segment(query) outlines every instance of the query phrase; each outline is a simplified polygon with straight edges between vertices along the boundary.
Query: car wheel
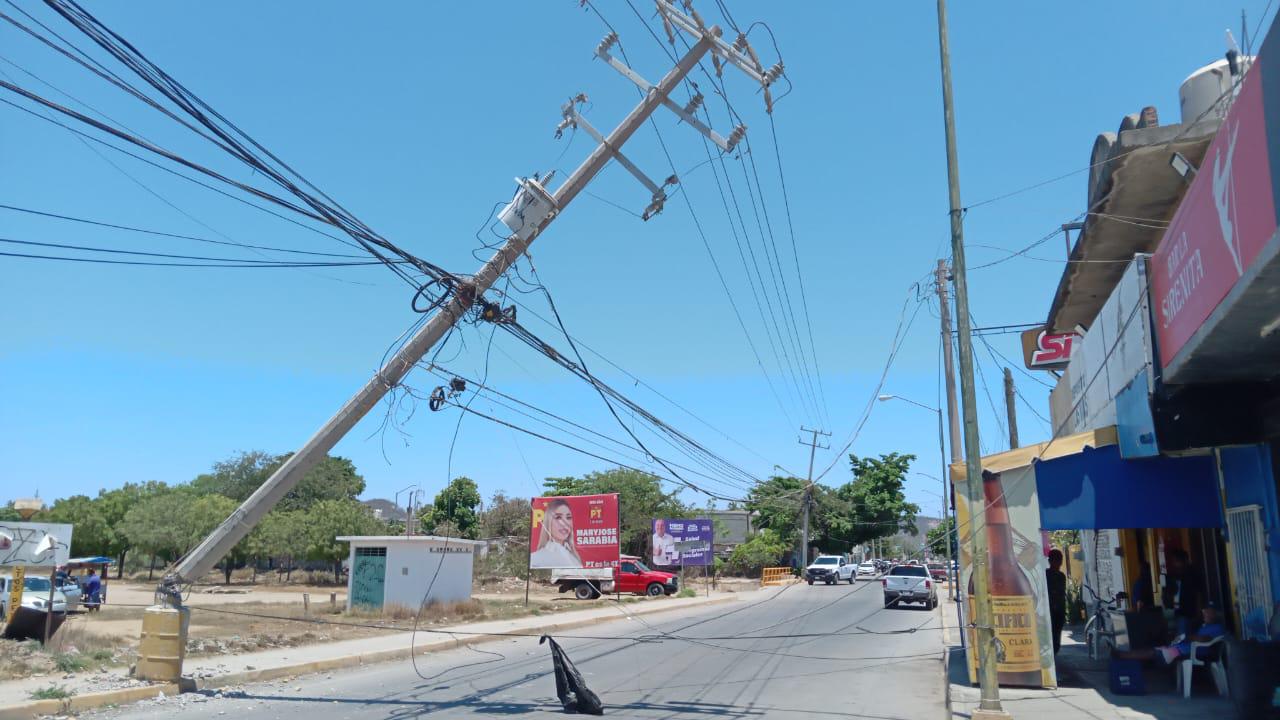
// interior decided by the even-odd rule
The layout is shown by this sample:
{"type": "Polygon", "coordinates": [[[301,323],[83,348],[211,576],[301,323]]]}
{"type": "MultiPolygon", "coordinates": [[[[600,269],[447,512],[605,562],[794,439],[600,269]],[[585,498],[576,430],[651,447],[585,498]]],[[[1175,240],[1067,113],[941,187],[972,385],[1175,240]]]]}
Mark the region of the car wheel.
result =
{"type": "Polygon", "coordinates": [[[848,579],[848,584],[853,585],[855,580],[855,576],[851,574],[849,578],[848,579]]]}
{"type": "Polygon", "coordinates": [[[646,594],[651,597],[656,597],[664,594],[664,589],[662,585],[658,583],[652,583],[646,587],[646,594]]]}
{"type": "Polygon", "coordinates": [[[582,600],[589,600],[598,597],[598,594],[594,587],[589,583],[584,582],[579,584],[575,588],[575,598],[582,600]]]}
{"type": "Polygon", "coordinates": [[[894,605],[894,601],[890,598],[886,596],[884,599],[884,608],[890,608],[894,605]]]}
{"type": "Polygon", "coordinates": [[[814,584],[814,580],[812,579],[808,579],[807,581],[810,586],[811,586],[814,584]]]}

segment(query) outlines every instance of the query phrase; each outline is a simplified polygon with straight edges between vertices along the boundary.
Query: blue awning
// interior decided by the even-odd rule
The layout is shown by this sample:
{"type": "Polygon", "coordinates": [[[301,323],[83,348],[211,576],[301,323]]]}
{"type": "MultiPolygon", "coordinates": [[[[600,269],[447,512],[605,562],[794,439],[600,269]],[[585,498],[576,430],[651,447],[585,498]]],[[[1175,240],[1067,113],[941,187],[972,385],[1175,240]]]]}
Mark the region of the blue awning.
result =
{"type": "Polygon", "coordinates": [[[1213,458],[1206,456],[1123,459],[1116,444],[1100,447],[1086,447],[1081,452],[1035,462],[1035,475],[1041,513],[1041,527],[1046,530],[1156,528],[1214,528],[1224,526],[1213,458]]]}

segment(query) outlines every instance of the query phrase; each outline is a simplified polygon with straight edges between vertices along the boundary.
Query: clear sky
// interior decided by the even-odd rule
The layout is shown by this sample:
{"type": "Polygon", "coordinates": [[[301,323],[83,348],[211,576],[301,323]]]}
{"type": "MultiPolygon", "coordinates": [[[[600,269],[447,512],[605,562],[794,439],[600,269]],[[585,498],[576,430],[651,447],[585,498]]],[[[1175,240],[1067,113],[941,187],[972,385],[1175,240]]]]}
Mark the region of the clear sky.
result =
{"type": "MultiPolygon", "coordinates": [[[[886,362],[903,307],[912,321],[883,389],[935,407],[939,402],[937,319],[929,287],[913,288],[948,251],[947,193],[934,3],[729,1],[733,20],[772,28],[794,90],[773,111],[821,381],[822,409],[810,410],[775,358],[716,183],[698,134],[664,111],[656,122],[683,183],[664,213],[646,222],[611,205],[641,212],[648,193],[614,163],[534,244],[533,258],[572,335],[680,405],[680,408],[589,354],[590,369],[656,414],[759,477],[778,464],[803,475],[809,454],[796,440],[800,423],[834,433],[815,463],[830,485],[848,480],[848,463],[835,453],[849,441],[886,362]],[[696,216],[785,408],[773,397],[696,231],[696,216]]],[[[606,132],[637,102],[631,84],[591,55],[607,27],[576,1],[442,3],[228,2],[87,2],[90,11],[383,235],[452,272],[473,272],[489,212],[513,193],[513,177],[576,166],[591,148],[585,133],[553,139],[561,103],[579,91],[590,95],[586,117],[606,132]]],[[[384,268],[284,269],[181,269],[80,264],[0,257],[0,499],[36,492],[48,499],[144,480],[185,481],[240,450],[289,451],[299,446],[372,374],[388,347],[414,322],[409,289],[384,268]]],[[[1124,115],[1155,104],[1164,124],[1179,122],[1177,86],[1193,70],[1222,56],[1224,27],[1240,35],[1240,5],[1214,2],[1034,3],[952,3],[950,22],[963,198],[967,207],[1086,167],[1095,135],[1116,129],[1124,115]]],[[[109,150],[93,149],[62,128],[0,104],[0,203],[206,238],[329,252],[347,248],[109,150]]],[[[387,431],[377,410],[335,448],[363,472],[372,498],[418,484],[430,499],[452,474],[474,477],[483,491],[533,495],[543,478],[608,468],[607,464],[479,419],[422,407],[387,431]]],[[[6,24],[0,24],[0,77],[83,110],[44,81],[140,134],[244,181],[261,182],[244,167],[6,24]]],[[[974,209],[965,218],[971,266],[989,262],[1039,239],[1084,209],[1087,174],[1077,174],[974,209]]],[[[488,357],[491,386],[616,438],[623,435],[592,389],[500,332],[488,357]]],[[[1043,321],[1063,266],[1064,244],[1054,237],[1029,255],[970,274],[973,318],[982,326],[1043,321]]],[[[0,238],[260,260],[253,251],[115,231],[0,210],[0,238]]],[[[768,116],[746,80],[729,71],[727,92],[747,126],[795,316],[802,314],[768,116]]],[[[860,455],[910,451],[920,471],[936,477],[940,463],[933,415],[905,403],[878,403],[851,450],[860,455]]],[[[670,67],[650,5],[598,0],[638,72],[655,81],[670,67]]],[[[983,448],[1006,449],[999,363],[978,343],[983,448]]],[[[1047,387],[1016,370],[1022,442],[1048,438],[1047,387]]],[[[489,329],[467,326],[440,358],[458,373],[483,375],[489,329]]],[[[672,172],[651,128],[627,145],[627,155],[658,181],[672,172]]],[[[727,160],[757,252],[765,251],[748,207],[742,159],[727,160]]],[[[18,4],[84,48],[90,42],[39,2],[18,4]]],[[[937,481],[913,474],[909,497],[936,515],[937,481]]],[[[568,350],[556,329],[521,310],[520,321],[555,346],[568,350]]],[[[727,111],[700,74],[716,128],[729,132],[727,111]]],[[[989,337],[995,351],[1019,361],[1017,335],[989,337]]],[[[750,35],[766,66],[778,58],[763,28],[750,35]]],[[[481,398],[473,408],[546,430],[481,398]]],[[[1269,2],[1244,0],[1252,31],[1269,2]]],[[[698,4],[707,21],[728,24],[715,2],[698,4]]],[[[425,392],[438,382],[419,370],[408,381],[425,392]]],[[[546,318],[546,302],[529,294],[520,300],[546,318]]]]}

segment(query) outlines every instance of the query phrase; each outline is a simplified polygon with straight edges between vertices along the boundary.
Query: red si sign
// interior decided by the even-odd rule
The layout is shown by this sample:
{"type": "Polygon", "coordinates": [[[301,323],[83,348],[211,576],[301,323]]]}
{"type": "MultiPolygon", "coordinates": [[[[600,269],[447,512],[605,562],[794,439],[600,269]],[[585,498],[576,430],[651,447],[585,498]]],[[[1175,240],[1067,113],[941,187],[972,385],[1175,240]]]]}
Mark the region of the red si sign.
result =
{"type": "Polygon", "coordinates": [[[1028,369],[1058,369],[1066,367],[1070,359],[1073,344],[1078,333],[1050,333],[1045,329],[1039,328],[1026,331],[1022,334],[1022,342],[1024,353],[1024,363],[1028,369]]]}

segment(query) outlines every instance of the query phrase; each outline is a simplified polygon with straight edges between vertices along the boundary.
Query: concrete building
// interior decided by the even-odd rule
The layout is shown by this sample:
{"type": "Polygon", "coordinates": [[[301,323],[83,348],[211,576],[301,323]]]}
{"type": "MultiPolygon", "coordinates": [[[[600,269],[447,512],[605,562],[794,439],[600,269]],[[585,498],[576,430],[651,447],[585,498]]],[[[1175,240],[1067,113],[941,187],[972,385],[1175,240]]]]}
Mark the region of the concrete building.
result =
{"type": "Polygon", "coordinates": [[[484,545],[478,541],[430,536],[339,536],[336,540],[350,543],[347,610],[357,606],[369,608],[405,607],[415,610],[424,602],[442,602],[465,601],[471,598],[473,558],[477,547],[484,545]]]}

